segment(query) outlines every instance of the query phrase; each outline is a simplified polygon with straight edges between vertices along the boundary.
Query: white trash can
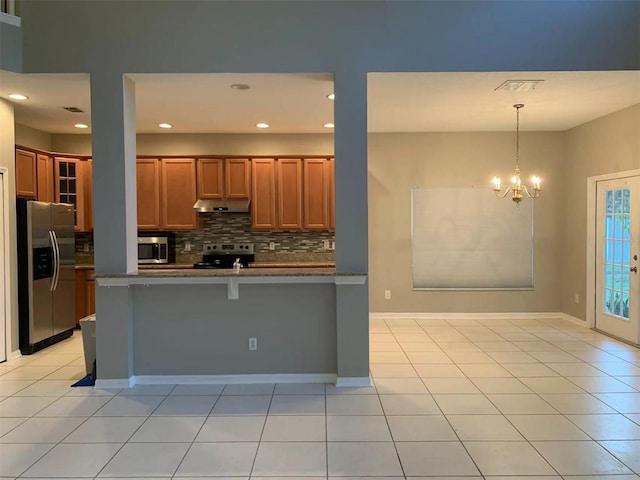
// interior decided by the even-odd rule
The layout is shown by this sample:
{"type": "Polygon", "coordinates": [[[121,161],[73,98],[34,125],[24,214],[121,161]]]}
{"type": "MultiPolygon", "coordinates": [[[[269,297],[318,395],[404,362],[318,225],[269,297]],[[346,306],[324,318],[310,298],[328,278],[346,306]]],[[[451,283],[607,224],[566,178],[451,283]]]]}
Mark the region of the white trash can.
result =
{"type": "Polygon", "coordinates": [[[88,375],[93,373],[94,363],[96,360],[96,340],[95,336],[96,332],[96,319],[95,314],[92,314],[79,320],[82,334],[84,354],[86,373],[88,375]]]}

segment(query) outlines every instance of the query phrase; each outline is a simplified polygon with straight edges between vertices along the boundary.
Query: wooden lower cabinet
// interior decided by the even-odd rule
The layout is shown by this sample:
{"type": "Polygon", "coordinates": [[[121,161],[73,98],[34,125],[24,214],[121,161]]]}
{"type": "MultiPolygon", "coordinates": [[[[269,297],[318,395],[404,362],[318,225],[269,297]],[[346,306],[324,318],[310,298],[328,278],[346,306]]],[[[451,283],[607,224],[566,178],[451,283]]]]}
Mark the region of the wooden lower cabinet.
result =
{"type": "Polygon", "coordinates": [[[76,326],[79,327],[79,320],[87,316],[95,313],[95,281],[93,277],[95,272],[93,269],[76,269],[75,273],[76,319],[76,326]]]}

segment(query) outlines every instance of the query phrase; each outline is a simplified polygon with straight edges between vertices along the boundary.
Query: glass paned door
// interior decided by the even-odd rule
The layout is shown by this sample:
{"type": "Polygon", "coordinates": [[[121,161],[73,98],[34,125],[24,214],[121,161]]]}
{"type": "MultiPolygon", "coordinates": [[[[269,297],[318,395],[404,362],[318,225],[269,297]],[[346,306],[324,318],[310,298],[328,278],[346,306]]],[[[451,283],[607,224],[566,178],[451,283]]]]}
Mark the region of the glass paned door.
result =
{"type": "Polygon", "coordinates": [[[640,179],[634,177],[598,182],[597,187],[596,269],[596,328],[610,334],[634,343],[638,343],[638,304],[639,282],[637,269],[639,251],[638,246],[639,234],[638,199],[640,179]]]}

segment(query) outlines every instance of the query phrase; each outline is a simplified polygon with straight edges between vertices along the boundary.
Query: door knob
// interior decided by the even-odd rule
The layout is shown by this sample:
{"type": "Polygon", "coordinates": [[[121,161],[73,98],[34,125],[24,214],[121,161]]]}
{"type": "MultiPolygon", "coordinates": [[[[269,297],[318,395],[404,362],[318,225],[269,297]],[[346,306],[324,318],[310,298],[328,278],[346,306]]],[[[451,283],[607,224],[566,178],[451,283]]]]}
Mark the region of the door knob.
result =
{"type": "Polygon", "coordinates": [[[637,267],[631,267],[630,270],[632,272],[637,273],[638,269],[637,267]]]}

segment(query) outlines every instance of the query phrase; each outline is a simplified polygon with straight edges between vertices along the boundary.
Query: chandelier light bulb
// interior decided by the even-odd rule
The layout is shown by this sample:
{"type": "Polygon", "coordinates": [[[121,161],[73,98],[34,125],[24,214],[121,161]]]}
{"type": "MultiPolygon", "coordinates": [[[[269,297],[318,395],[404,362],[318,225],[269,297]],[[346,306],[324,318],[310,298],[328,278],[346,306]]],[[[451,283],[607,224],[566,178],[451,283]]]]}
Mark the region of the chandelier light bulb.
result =
{"type": "Polygon", "coordinates": [[[495,191],[499,191],[501,187],[501,181],[499,177],[494,177],[492,181],[494,185],[494,189],[495,191]]]}

